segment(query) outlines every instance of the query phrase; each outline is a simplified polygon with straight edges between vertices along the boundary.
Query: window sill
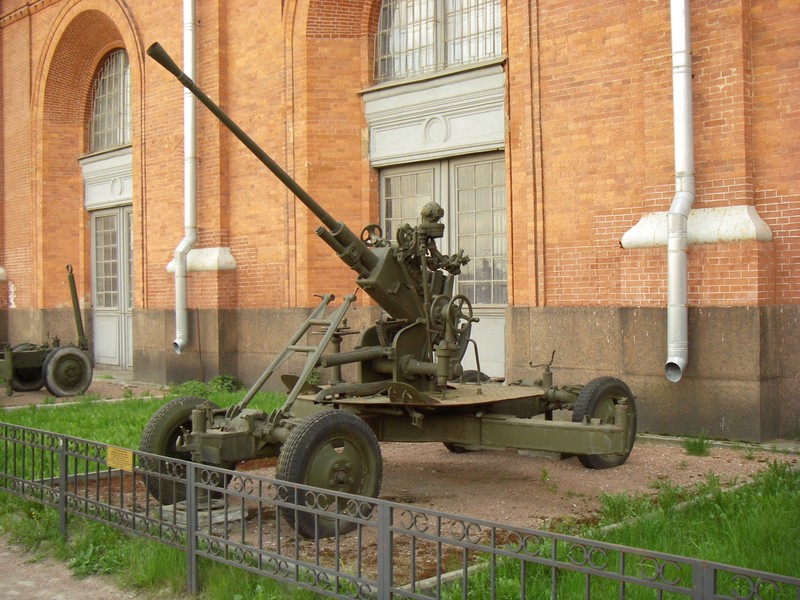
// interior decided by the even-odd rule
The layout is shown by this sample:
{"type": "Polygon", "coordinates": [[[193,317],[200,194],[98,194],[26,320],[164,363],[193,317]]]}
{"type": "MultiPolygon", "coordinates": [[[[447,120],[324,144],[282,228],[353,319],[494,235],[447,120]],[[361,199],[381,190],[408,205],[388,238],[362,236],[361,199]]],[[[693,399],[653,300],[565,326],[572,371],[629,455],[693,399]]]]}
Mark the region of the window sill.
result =
{"type": "Polygon", "coordinates": [[[132,151],[132,144],[127,144],[121,146],[105,149],[80,156],[78,158],[79,163],[84,164],[89,164],[93,162],[110,158],[114,158],[118,156],[123,156],[130,155],[132,151]]]}
{"type": "Polygon", "coordinates": [[[365,94],[377,92],[383,90],[396,88],[414,84],[423,84],[431,81],[454,76],[479,70],[498,65],[504,65],[507,59],[506,55],[489,60],[466,64],[444,70],[437,71],[408,78],[388,81],[373,85],[359,92],[361,94],[365,94]]]}

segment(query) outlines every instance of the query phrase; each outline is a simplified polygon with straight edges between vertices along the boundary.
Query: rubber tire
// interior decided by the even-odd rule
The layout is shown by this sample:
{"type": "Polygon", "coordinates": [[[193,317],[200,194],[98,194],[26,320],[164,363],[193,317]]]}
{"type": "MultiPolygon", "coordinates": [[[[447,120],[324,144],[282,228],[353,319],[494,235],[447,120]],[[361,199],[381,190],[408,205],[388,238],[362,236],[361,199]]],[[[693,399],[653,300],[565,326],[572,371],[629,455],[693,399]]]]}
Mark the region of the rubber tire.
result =
{"type": "Polygon", "coordinates": [[[93,370],[90,358],[87,353],[76,347],[66,346],[56,349],[50,353],[45,360],[42,368],[45,386],[50,393],[56,397],[74,396],[81,395],[86,391],[92,382],[93,370]]]}
{"type": "Polygon", "coordinates": [[[626,443],[626,450],[622,453],[589,455],[578,455],[578,459],[584,467],[594,469],[604,469],[616,467],[625,463],[631,452],[635,441],[637,425],[637,416],[634,398],[628,386],[620,380],[612,377],[599,377],[589,382],[580,392],[575,405],[572,418],[572,422],[582,422],[587,414],[591,418],[600,418],[602,424],[614,424],[614,408],[617,404],[613,398],[625,397],[628,407],[629,434],[626,443]]]}
{"type": "MultiPolygon", "coordinates": [[[[275,477],[291,483],[307,485],[370,497],[378,497],[382,479],[382,458],[378,441],[374,433],[364,420],[348,412],[337,410],[327,410],[310,416],[294,429],[281,449],[275,477]],[[335,455],[345,453],[347,461],[360,463],[353,472],[361,471],[357,481],[331,485],[335,476],[347,476],[346,470],[341,468],[335,455]]],[[[353,531],[356,527],[355,523],[338,520],[334,518],[316,517],[310,512],[284,507],[280,512],[298,534],[306,538],[324,538],[353,531]]],[[[297,494],[297,505],[306,507],[306,495],[302,491],[297,494]]],[[[317,506],[325,505],[326,497],[322,495],[317,497],[317,506]]]]}
{"type": "MultiPolygon", "coordinates": [[[[138,450],[170,458],[191,461],[191,452],[179,452],[176,447],[176,443],[182,432],[181,427],[191,432],[191,412],[200,405],[206,403],[213,408],[220,408],[216,404],[204,398],[198,397],[179,397],[168,402],[159,408],[148,421],[143,430],[138,450]]],[[[160,485],[160,477],[147,478],[147,488],[152,497],[163,505],[170,505],[186,500],[186,488],[184,484],[166,485],[160,485]]],[[[223,468],[234,469],[236,464],[222,464],[223,468]]],[[[227,486],[228,477],[219,482],[221,486],[227,486]]],[[[159,463],[159,469],[158,473],[162,473],[163,463],[159,463]]]]}
{"type": "MultiPolygon", "coordinates": [[[[14,391],[22,392],[29,391],[36,391],[42,388],[44,384],[43,368],[24,368],[22,369],[14,369],[12,373],[12,379],[11,386],[14,391]]],[[[36,344],[26,343],[20,343],[12,348],[12,353],[36,348],[36,344]]]]}
{"type": "Polygon", "coordinates": [[[467,370],[459,377],[449,380],[454,383],[486,383],[491,381],[491,377],[485,373],[474,370],[467,370]]]}
{"type": "Polygon", "coordinates": [[[444,447],[450,452],[456,454],[460,454],[472,451],[461,445],[449,442],[443,442],[444,447]]]}

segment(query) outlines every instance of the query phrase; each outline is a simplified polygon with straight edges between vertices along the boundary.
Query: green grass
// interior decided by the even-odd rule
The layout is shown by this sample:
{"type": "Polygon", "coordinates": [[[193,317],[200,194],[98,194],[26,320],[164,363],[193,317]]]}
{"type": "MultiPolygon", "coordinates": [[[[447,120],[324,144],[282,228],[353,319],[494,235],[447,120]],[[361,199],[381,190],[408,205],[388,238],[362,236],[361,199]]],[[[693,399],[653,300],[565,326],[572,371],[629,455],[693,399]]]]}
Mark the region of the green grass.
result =
{"type": "MultiPolygon", "coordinates": [[[[51,556],[64,562],[78,579],[93,575],[110,575],[121,588],[144,591],[157,597],[184,595],[186,590],[186,556],[180,549],[160,544],[151,540],[130,537],[115,529],[93,521],[73,516],[69,521],[69,535],[66,543],[60,536],[56,511],[21,499],[0,494],[0,533],[30,553],[33,562],[45,556],[51,556]]],[[[302,599],[315,598],[311,593],[292,590],[283,584],[208,560],[201,560],[199,568],[200,600],[295,598],[302,599]]]]}
{"type": "Polygon", "coordinates": [[[628,545],[793,576],[800,574],[800,472],[787,463],[774,462],[764,471],[756,475],[753,483],[725,492],[715,482],[709,482],[698,491],[703,495],[697,502],[690,503],[679,512],[674,512],[675,501],[659,503],[627,526],[596,536],[613,543],[628,545]]]}
{"type": "MultiPolygon", "coordinates": [[[[573,528],[569,533],[616,544],[728,564],[796,577],[800,570],[800,472],[789,464],[776,462],[755,477],[754,482],[731,491],[723,491],[716,478],[710,477],[702,484],[691,490],[661,483],[655,496],[618,494],[602,496],[599,526],[573,528]],[[626,521],[622,526],[609,529],[602,525],[626,521]]],[[[499,559],[495,567],[494,581],[498,598],[519,597],[520,575],[519,563],[499,559]]],[[[526,568],[526,598],[550,598],[551,569],[529,564],[526,568]]],[[[558,598],[570,599],[583,596],[584,579],[582,575],[560,570],[558,580],[558,598]]],[[[487,567],[470,577],[468,598],[490,598],[490,571],[487,567]]],[[[611,581],[592,580],[592,598],[617,598],[619,588],[611,581]]],[[[628,583],[625,598],[655,598],[653,591],[628,583]]],[[[619,553],[610,552],[605,558],[593,557],[597,561],[608,560],[607,570],[614,572],[620,567],[619,553]]],[[[641,577],[639,569],[648,567],[646,563],[627,559],[626,574],[641,577]]],[[[765,588],[759,597],[764,599],[795,598],[787,589],[777,594],[765,588]]],[[[529,552],[550,557],[549,543],[543,542],[537,547],[528,545],[529,552]]],[[[463,597],[461,583],[455,583],[444,597],[453,600],[463,597]]],[[[570,547],[560,546],[558,557],[562,562],[568,559],[570,547]]],[[[718,583],[742,586],[743,580],[738,582],[721,575],[718,583]]],[[[690,571],[682,571],[684,586],[691,582],[690,571]]],[[[747,589],[737,588],[738,597],[749,597],[747,589]]],[[[679,573],[675,571],[665,573],[668,578],[679,573]]],[[[677,597],[666,593],[663,598],[677,597]]]]}
{"type": "MultiPolygon", "coordinates": [[[[243,392],[215,392],[203,387],[183,385],[170,388],[170,394],[162,397],[138,399],[132,398],[112,403],[100,402],[95,398],[89,397],[76,403],[57,407],[32,405],[22,408],[0,410],[0,421],[21,426],[30,427],[127,448],[137,448],[145,424],[158,408],[175,397],[183,395],[200,395],[208,398],[222,407],[233,405],[243,397],[243,392]]],[[[269,411],[280,406],[285,398],[281,394],[261,393],[256,395],[249,407],[269,411]]]]}
{"type": "MultiPolygon", "coordinates": [[[[60,536],[56,511],[6,494],[0,494],[0,533],[36,556],[50,555],[65,561],[77,578],[100,574],[113,575],[120,586],[129,589],[138,589],[159,595],[163,592],[174,595],[184,593],[186,585],[186,557],[181,550],[141,538],[132,538],[117,530],[90,520],[74,517],[70,518],[68,542],[64,542],[60,536]]],[[[0,421],[129,448],[137,448],[143,428],[150,416],[162,405],[177,396],[194,395],[205,397],[224,407],[239,401],[245,393],[232,380],[225,378],[212,385],[194,382],[171,386],[166,397],[131,399],[113,403],[98,402],[94,397],[81,398],[77,403],[55,407],[30,407],[0,410],[0,421]]],[[[201,561],[200,573],[201,599],[215,600],[236,598],[262,600],[273,598],[314,598],[312,594],[296,592],[277,582],[210,561],[201,561]]],[[[285,395],[259,392],[252,401],[249,407],[269,411],[282,405],[285,395]]]]}
{"type": "Polygon", "coordinates": [[[685,438],[682,443],[684,449],[688,455],[695,456],[709,456],[711,448],[711,443],[705,432],[702,432],[696,437],[685,438]]]}

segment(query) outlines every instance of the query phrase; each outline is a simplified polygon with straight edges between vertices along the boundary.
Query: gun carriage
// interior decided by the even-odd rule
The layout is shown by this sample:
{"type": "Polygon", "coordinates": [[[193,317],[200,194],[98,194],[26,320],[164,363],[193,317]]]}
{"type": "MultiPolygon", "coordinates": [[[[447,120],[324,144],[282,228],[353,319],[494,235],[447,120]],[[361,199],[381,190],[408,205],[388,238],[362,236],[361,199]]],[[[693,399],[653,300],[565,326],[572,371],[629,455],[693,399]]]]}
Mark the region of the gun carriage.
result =
{"type": "MultiPolygon", "coordinates": [[[[636,436],[636,409],[633,395],[625,383],[613,377],[599,377],[584,385],[554,386],[549,361],[537,382],[515,385],[476,382],[464,383],[462,361],[468,349],[472,325],[477,321],[469,298],[457,292],[456,277],[469,259],[463,252],[443,256],[435,242],[444,236],[443,209],[432,202],[423,208],[418,226],[402,225],[393,241],[384,237],[379,226],[370,223],[357,235],[327,212],[181,71],[157,43],[146,51],[199,99],[322,223],[315,232],[356,274],[356,284],[378,304],[386,315],[360,333],[354,350],[340,350],[343,322],[356,294],[347,295],[337,308],[332,294],[326,294],[280,353],[237,404],[223,409],[201,398],[177,398],[159,409],[144,428],[140,450],[230,468],[240,461],[278,456],[277,478],[326,489],[374,497],[378,495],[383,475],[379,441],[442,442],[451,452],[509,448],[539,450],[577,456],[585,467],[599,469],[622,465],[631,452],[636,436]],[[303,370],[296,376],[281,377],[289,392],[282,407],[269,413],[248,407],[251,399],[295,352],[306,356],[303,370]],[[307,384],[313,369],[332,369],[331,384],[316,386],[307,384]],[[356,382],[341,382],[341,365],[355,365],[356,382]],[[570,420],[553,419],[554,410],[572,410],[570,420]],[[315,327],[322,336],[310,337],[315,327]]],[[[331,536],[349,524],[288,509],[284,514],[302,536],[331,536]]],[[[183,490],[161,487],[156,480],[149,491],[165,505],[182,499],[183,490]]]]}
{"type": "Polygon", "coordinates": [[[61,346],[60,338],[55,336],[43,344],[24,342],[12,346],[5,344],[0,349],[0,378],[4,379],[7,395],[11,396],[15,392],[36,391],[44,386],[53,396],[58,397],[81,395],[87,390],[92,381],[93,371],[92,363],[88,353],[88,344],[83,325],[72,266],[68,264],[66,270],[78,340],[78,344],[61,346]]]}

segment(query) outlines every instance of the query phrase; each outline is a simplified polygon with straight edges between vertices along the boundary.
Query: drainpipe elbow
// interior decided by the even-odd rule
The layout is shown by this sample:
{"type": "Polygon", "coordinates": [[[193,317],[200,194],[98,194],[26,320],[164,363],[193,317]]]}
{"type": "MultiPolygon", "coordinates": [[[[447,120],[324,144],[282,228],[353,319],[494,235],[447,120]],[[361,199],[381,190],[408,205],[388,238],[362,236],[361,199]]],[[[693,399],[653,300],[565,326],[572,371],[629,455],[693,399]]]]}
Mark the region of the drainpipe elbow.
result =
{"type": "Polygon", "coordinates": [[[671,382],[676,383],[681,380],[683,372],[686,367],[688,361],[685,356],[673,356],[668,358],[664,369],[665,377],[671,382]]]}
{"type": "Polygon", "coordinates": [[[688,218],[691,209],[695,199],[695,195],[693,192],[686,190],[682,190],[676,192],[668,213],[669,216],[682,216],[688,218]]]}
{"type": "Polygon", "coordinates": [[[186,226],[184,236],[174,251],[174,255],[177,263],[181,260],[186,264],[186,256],[196,243],[197,239],[196,227],[186,226]]]}

